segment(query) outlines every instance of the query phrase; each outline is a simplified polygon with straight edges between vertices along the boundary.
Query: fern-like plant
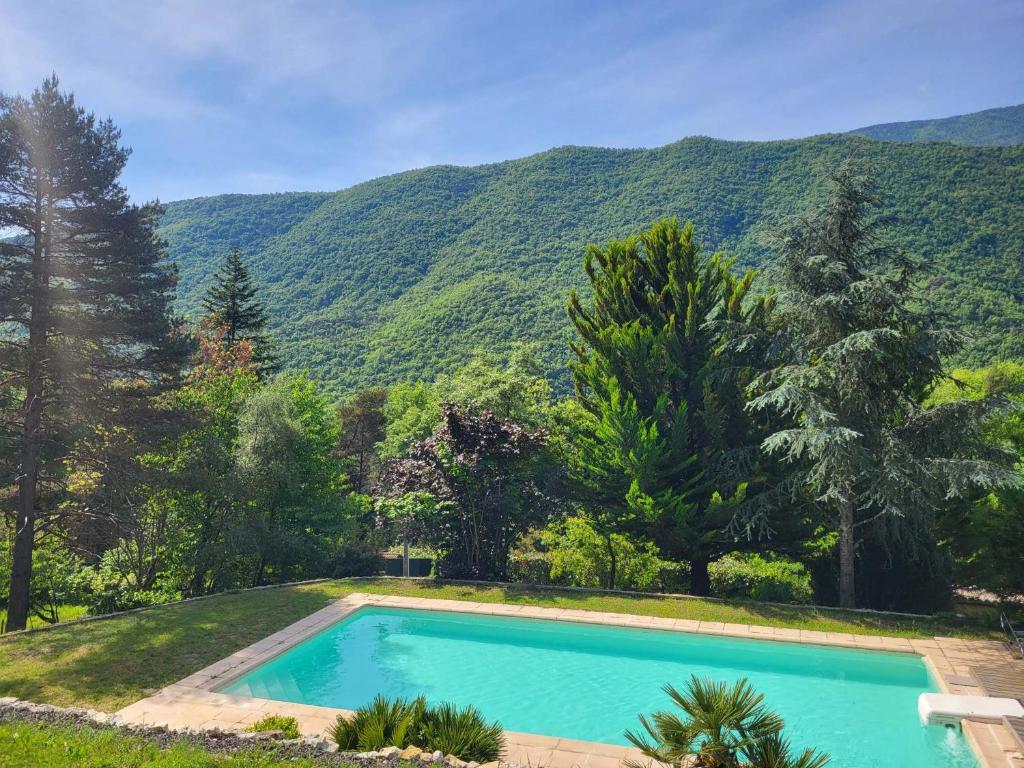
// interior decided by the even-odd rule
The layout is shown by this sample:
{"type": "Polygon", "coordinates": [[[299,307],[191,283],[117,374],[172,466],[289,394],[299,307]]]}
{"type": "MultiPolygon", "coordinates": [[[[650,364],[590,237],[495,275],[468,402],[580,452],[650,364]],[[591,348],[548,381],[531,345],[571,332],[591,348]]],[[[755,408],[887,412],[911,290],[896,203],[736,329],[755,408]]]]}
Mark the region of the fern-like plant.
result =
{"type": "Polygon", "coordinates": [[[426,703],[422,696],[412,700],[397,699],[392,701],[378,694],[370,706],[357,709],[351,720],[339,716],[330,734],[341,750],[375,751],[388,746],[405,747],[415,743],[422,744],[422,733],[426,711],[426,703]]]}
{"type": "Polygon", "coordinates": [[[428,710],[424,723],[423,734],[426,746],[433,751],[439,750],[446,755],[451,754],[463,760],[485,763],[499,759],[504,750],[504,739],[502,726],[496,722],[487,724],[482,715],[475,707],[471,706],[461,709],[450,703],[444,703],[428,710]]]}

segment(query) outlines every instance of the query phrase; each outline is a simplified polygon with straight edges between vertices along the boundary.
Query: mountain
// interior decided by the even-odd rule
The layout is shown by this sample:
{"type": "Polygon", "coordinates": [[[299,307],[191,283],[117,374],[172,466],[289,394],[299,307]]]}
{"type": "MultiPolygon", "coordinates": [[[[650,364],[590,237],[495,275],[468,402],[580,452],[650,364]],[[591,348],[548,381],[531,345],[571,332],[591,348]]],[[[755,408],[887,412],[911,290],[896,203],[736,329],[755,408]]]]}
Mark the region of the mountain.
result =
{"type": "Polygon", "coordinates": [[[563,147],[521,159],[476,167],[432,167],[384,177],[330,194],[225,195],[168,204],[161,229],[181,270],[180,304],[194,312],[213,272],[231,247],[238,245],[260,284],[287,364],[311,369],[336,394],[403,379],[428,378],[459,365],[478,347],[503,352],[518,340],[535,341],[551,378],[565,391],[569,332],[564,306],[570,288],[586,288],[581,255],[586,244],[626,235],[667,214],[693,220],[706,246],[738,255],[742,264],[760,264],[766,258],[757,232],[821,196],[823,172],[851,154],[866,158],[875,168],[894,240],[929,263],[927,294],[973,337],[961,363],[979,364],[995,357],[1024,356],[1024,147],[974,147],[949,144],[880,142],[854,135],[828,135],[788,141],[734,142],[692,137],[658,149],[632,150],[563,147]]]}
{"type": "Polygon", "coordinates": [[[878,140],[897,142],[947,142],[957,144],[977,146],[1006,146],[1024,143],[1024,104],[1015,106],[990,109],[969,114],[937,119],[881,124],[858,129],[850,132],[878,140]]]}

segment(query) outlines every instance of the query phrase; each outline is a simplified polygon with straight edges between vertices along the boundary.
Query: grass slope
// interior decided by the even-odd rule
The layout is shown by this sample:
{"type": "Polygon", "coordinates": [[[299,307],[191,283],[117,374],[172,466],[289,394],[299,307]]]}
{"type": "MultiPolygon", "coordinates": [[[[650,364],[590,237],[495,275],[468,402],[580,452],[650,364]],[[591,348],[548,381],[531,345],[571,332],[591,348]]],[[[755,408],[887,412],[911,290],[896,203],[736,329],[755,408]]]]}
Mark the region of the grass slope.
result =
{"type": "Polygon", "coordinates": [[[373,581],[342,580],[220,595],[204,600],[166,606],[99,621],[67,625],[40,632],[0,637],[0,695],[59,705],[78,705],[112,712],[269,635],[333,600],[356,591],[414,596],[572,608],[676,618],[918,638],[939,635],[994,637],[999,635],[985,627],[952,626],[939,621],[778,606],[608,594],[498,586],[476,586],[385,579],[373,581]]]}
{"type": "Polygon", "coordinates": [[[791,141],[729,142],[696,137],[648,151],[565,147],[517,160],[472,168],[434,167],[381,178],[332,194],[232,195],[169,204],[162,229],[181,272],[181,307],[195,312],[211,275],[231,246],[239,246],[262,288],[286,362],[293,367],[308,367],[336,393],[404,379],[429,378],[462,364],[476,347],[504,351],[515,341],[537,341],[549,375],[567,392],[568,323],[563,308],[570,288],[584,288],[582,254],[585,244],[625,235],[666,214],[694,220],[707,246],[739,254],[747,264],[763,262],[758,226],[798,211],[821,194],[820,173],[850,155],[862,156],[875,165],[895,239],[935,268],[927,278],[929,295],[974,337],[964,363],[1024,354],[1024,269],[1024,147],[981,148],[939,144],[887,143],[849,135],[829,135],[791,141]]]}
{"type": "Polygon", "coordinates": [[[1024,143],[1024,104],[1013,106],[990,109],[968,114],[944,118],[881,124],[866,127],[850,132],[878,140],[898,142],[948,142],[956,144],[979,146],[1006,146],[1024,143]]]}
{"type": "Polygon", "coordinates": [[[146,740],[111,730],[85,727],[81,728],[20,722],[0,722],[0,765],[7,768],[221,768],[311,768],[324,763],[304,759],[276,758],[271,754],[253,750],[229,755],[211,753],[183,740],[163,748],[146,740]]]}

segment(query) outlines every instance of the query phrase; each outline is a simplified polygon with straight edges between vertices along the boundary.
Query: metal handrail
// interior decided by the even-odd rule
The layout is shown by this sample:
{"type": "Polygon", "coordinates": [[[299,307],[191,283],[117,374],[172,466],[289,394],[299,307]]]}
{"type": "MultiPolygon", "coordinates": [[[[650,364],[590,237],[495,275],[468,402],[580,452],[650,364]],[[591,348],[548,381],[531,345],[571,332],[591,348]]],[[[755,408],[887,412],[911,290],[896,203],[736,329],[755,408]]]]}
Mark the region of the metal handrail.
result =
{"type": "Polygon", "coordinates": [[[1018,652],[1024,658],[1024,636],[1014,626],[1005,612],[1001,612],[1000,617],[1000,626],[1007,635],[1012,646],[1015,646],[1018,652]]]}

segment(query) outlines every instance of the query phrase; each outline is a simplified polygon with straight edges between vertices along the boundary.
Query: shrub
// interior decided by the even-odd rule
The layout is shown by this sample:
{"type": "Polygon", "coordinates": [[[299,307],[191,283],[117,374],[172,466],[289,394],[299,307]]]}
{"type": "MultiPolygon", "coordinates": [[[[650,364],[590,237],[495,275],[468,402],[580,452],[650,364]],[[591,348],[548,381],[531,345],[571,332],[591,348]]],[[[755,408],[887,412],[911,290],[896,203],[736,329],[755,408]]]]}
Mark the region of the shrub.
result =
{"type": "Polygon", "coordinates": [[[154,591],[134,590],[124,585],[97,580],[93,587],[94,591],[87,597],[88,611],[90,615],[102,615],[119,612],[166,603],[177,599],[177,595],[154,591]]]}
{"type": "Polygon", "coordinates": [[[497,760],[503,751],[503,729],[497,721],[488,725],[477,709],[471,706],[460,710],[454,704],[444,703],[427,711],[423,733],[426,746],[432,751],[439,750],[446,755],[451,754],[462,760],[485,763],[497,760]]]}
{"type": "Polygon", "coordinates": [[[340,716],[329,734],[341,750],[375,751],[390,746],[402,748],[415,745],[427,750],[451,754],[465,761],[488,762],[498,759],[504,750],[503,731],[499,722],[487,724],[481,714],[472,706],[460,710],[455,704],[444,703],[436,707],[428,707],[423,697],[410,700],[399,699],[391,700],[378,695],[370,706],[357,708],[351,720],[340,716]]]}
{"type": "Polygon", "coordinates": [[[772,602],[797,603],[810,603],[814,599],[810,574],[801,563],[781,558],[767,559],[759,555],[744,555],[736,553],[722,558],[709,566],[712,594],[721,597],[772,602]]]}
{"type": "Polygon", "coordinates": [[[535,584],[550,584],[551,561],[549,554],[542,552],[531,551],[521,548],[517,548],[510,553],[509,564],[509,580],[516,583],[535,584]]]}
{"type": "Polygon", "coordinates": [[[343,578],[353,576],[373,576],[382,573],[384,565],[376,540],[371,536],[364,536],[354,535],[346,538],[344,542],[338,546],[333,557],[332,574],[334,578],[343,578]]]}
{"type": "Polygon", "coordinates": [[[299,738],[300,734],[296,719],[292,717],[270,714],[249,726],[246,730],[248,732],[258,732],[279,731],[288,739],[292,739],[299,738]]]}
{"type": "Polygon", "coordinates": [[[340,716],[329,734],[341,750],[375,751],[388,746],[406,747],[414,743],[422,743],[423,722],[426,711],[426,701],[421,697],[411,700],[397,699],[392,701],[378,694],[370,706],[357,708],[351,720],[340,716]]]}
{"type": "Polygon", "coordinates": [[[550,564],[550,578],[551,582],[586,587],[607,587],[630,590],[649,591],[660,588],[659,578],[664,564],[658,557],[656,549],[649,543],[637,543],[619,534],[611,535],[611,543],[616,559],[615,584],[608,584],[611,566],[607,542],[584,517],[570,517],[564,521],[550,526],[541,532],[541,544],[548,549],[550,564]]]}

